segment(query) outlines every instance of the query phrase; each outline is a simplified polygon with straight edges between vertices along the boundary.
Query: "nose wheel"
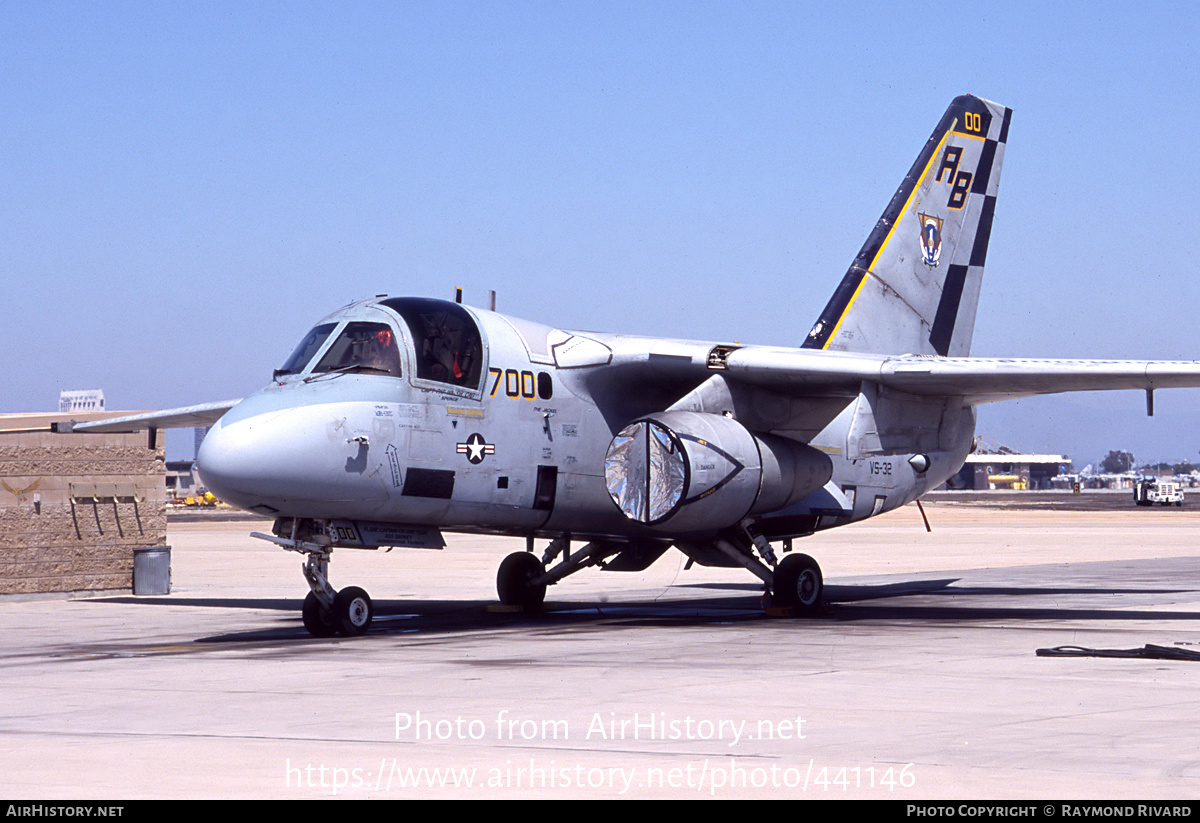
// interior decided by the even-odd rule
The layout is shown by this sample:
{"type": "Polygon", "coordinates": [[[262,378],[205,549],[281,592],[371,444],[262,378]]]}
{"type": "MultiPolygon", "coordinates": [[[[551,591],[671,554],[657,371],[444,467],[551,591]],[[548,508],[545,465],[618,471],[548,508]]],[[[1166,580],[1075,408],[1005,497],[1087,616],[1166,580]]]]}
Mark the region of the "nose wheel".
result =
{"type": "Polygon", "coordinates": [[[302,571],[310,589],[303,602],[302,619],[306,629],[313,637],[329,637],[336,634],[349,637],[365,634],[370,627],[373,617],[373,605],[370,597],[363,589],[351,586],[338,591],[331,586],[328,575],[333,542],[328,536],[327,524],[296,519],[277,520],[272,536],[254,531],[251,536],[269,541],[287,550],[306,555],[302,571]]]}
{"type": "Polygon", "coordinates": [[[321,638],[334,636],[339,629],[332,610],[324,606],[314,593],[310,591],[304,599],[302,610],[303,625],[312,636],[321,638]]]}
{"type": "Polygon", "coordinates": [[[371,599],[363,589],[351,586],[340,590],[335,597],[333,608],[334,619],[337,623],[339,633],[345,636],[355,636],[365,634],[370,627],[373,617],[373,605],[371,599]]]}
{"type": "Polygon", "coordinates": [[[373,603],[364,589],[352,586],[335,591],[328,580],[329,548],[309,546],[302,548],[306,555],[306,560],[302,570],[310,588],[302,608],[303,625],[313,637],[328,637],[336,634],[349,637],[365,634],[370,627],[373,617],[373,603]]]}
{"type": "Polygon", "coordinates": [[[310,591],[305,598],[302,609],[303,624],[308,632],[315,637],[330,637],[336,635],[349,636],[358,636],[367,633],[373,619],[373,605],[369,596],[363,589],[351,586],[338,591],[334,597],[332,607],[326,607],[315,593],[310,591]]]}

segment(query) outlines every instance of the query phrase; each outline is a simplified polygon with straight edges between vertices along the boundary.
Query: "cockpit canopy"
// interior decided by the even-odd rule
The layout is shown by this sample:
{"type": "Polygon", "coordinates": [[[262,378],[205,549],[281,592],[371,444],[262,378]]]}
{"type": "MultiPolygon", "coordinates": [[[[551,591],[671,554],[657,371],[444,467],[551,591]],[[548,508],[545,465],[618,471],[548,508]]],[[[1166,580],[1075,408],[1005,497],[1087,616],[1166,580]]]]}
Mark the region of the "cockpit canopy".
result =
{"type": "Polygon", "coordinates": [[[478,387],[482,375],[483,363],[482,341],[479,329],[471,315],[461,305],[438,300],[419,298],[393,298],[381,301],[381,305],[388,307],[401,316],[408,326],[415,348],[417,377],[465,387],[478,387]]]}
{"type": "Polygon", "coordinates": [[[314,374],[337,372],[377,373],[400,377],[402,373],[402,359],[397,339],[397,330],[411,341],[410,355],[416,378],[472,389],[478,388],[484,371],[484,351],[481,333],[472,315],[460,305],[428,298],[388,298],[375,303],[394,312],[403,320],[403,328],[395,330],[390,323],[353,320],[347,322],[327,321],[314,327],[275,373],[276,377],[309,371],[314,374]]]}

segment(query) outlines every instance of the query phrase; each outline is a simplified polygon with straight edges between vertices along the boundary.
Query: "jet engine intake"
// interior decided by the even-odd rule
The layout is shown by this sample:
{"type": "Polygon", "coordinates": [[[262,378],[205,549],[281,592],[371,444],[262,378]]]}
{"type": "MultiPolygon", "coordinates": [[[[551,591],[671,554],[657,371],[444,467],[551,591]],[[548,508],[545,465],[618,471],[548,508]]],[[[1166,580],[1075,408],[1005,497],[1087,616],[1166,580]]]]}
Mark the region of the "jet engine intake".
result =
{"type": "Polygon", "coordinates": [[[777,511],[800,500],[825,485],[832,474],[832,463],[825,454],[807,445],[772,435],[756,435],[732,418],[701,412],[674,411],[653,414],[630,423],[613,438],[605,457],[605,481],[613,501],[627,518],[652,528],[679,533],[708,532],[734,525],[748,515],[777,511]]]}

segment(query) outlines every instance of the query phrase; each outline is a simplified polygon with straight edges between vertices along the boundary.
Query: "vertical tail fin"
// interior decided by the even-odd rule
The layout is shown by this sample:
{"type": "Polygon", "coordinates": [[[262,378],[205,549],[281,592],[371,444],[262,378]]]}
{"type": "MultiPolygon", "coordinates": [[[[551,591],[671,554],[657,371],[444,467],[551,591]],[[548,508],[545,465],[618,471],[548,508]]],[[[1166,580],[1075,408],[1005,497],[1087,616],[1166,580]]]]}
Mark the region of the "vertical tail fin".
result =
{"type": "Polygon", "coordinates": [[[1003,156],[1012,110],[973,96],[959,96],[950,105],[806,339],[804,347],[887,354],[907,353],[965,357],[969,352],[1003,156]]]}

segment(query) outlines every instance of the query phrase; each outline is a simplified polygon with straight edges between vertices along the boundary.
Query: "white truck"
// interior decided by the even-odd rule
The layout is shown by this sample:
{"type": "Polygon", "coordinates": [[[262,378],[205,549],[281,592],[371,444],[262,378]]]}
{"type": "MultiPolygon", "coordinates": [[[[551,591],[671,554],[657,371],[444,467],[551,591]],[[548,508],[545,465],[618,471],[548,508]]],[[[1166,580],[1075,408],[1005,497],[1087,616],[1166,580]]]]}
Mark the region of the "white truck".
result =
{"type": "Polygon", "coordinates": [[[1134,485],[1134,502],[1140,506],[1151,506],[1157,504],[1165,506],[1173,504],[1179,507],[1183,506],[1184,494],[1179,483],[1171,481],[1152,478],[1143,478],[1134,485]]]}

